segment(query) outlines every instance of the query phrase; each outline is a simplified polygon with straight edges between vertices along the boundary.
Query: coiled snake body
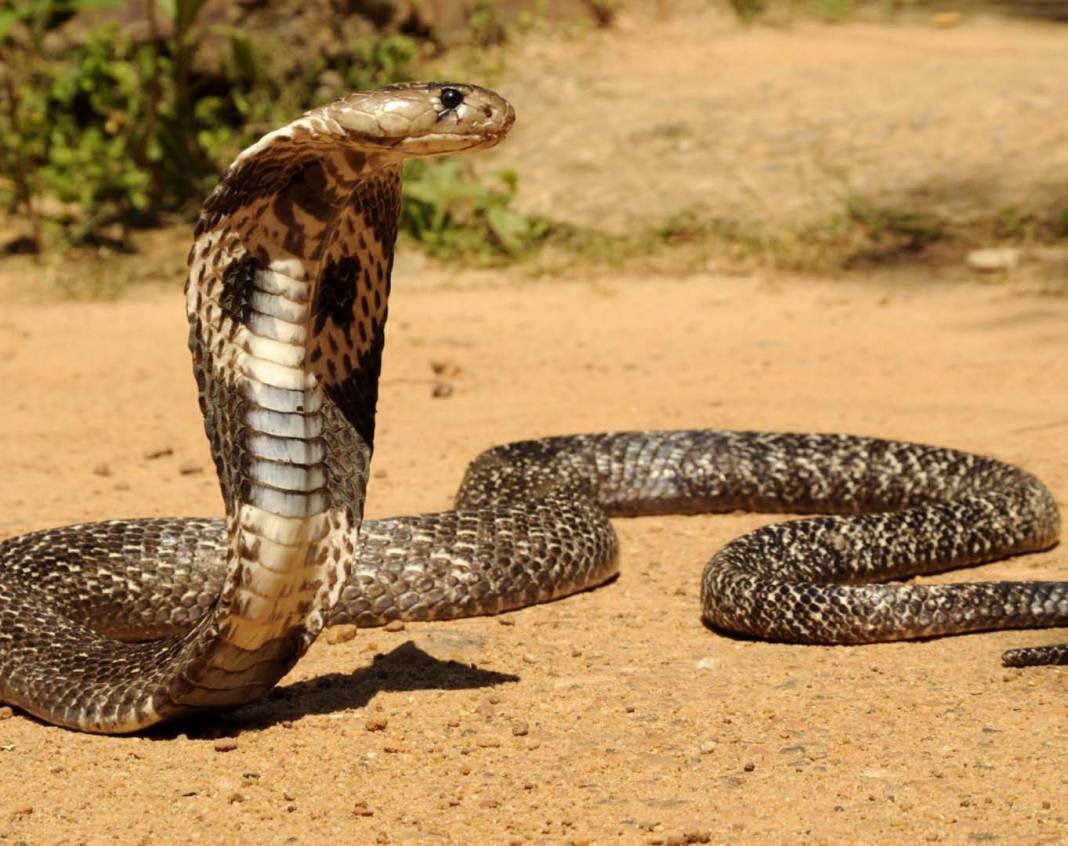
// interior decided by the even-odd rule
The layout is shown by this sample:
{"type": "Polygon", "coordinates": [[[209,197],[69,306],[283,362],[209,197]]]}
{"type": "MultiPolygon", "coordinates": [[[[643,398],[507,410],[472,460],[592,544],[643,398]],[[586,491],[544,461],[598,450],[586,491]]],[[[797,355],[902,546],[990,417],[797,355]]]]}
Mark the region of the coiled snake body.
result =
{"type": "MultiPolygon", "coordinates": [[[[239,156],[206,202],[196,229],[186,290],[192,351],[202,410],[226,505],[225,519],[135,519],[72,526],[16,537],[0,544],[0,698],[52,723],[94,732],[128,732],[187,714],[241,705],[267,692],[289,669],[327,623],[374,625],[393,619],[435,619],[496,612],[553,599],[606,580],[615,573],[616,543],[609,516],[743,509],[830,514],[769,526],[732,541],[708,563],[702,581],[703,617],[717,627],[795,642],[856,643],[1001,628],[1068,625],[1068,582],[889,586],[875,582],[958,567],[1055,544],[1060,520],[1050,492],[1027,472],[991,459],[952,450],[852,436],[718,431],[640,432],[550,438],[495,447],[470,464],[452,512],[368,522],[361,529],[404,158],[491,146],[507,133],[515,117],[508,102],[475,86],[427,83],[396,86],[344,98],[269,134],[239,156]]],[[[1010,664],[1068,662],[1065,646],[1008,652],[1010,664]]]]}

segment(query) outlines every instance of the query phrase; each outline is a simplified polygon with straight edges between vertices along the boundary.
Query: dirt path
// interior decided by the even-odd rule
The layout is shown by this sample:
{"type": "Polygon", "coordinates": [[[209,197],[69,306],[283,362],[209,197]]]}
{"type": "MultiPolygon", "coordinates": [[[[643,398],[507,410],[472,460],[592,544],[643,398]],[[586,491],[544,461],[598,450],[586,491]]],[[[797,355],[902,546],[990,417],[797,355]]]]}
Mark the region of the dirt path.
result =
{"type": "MultiPolygon", "coordinates": [[[[1065,671],[1004,671],[997,656],[1007,645],[1052,642],[1064,632],[1020,632],[858,648],[799,647],[732,640],[700,625],[696,600],[699,569],[709,552],[763,517],[737,516],[622,520],[622,577],[602,590],[504,617],[372,631],[337,646],[320,641],[270,699],[202,727],[145,738],[111,739],[76,735],[17,716],[0,723],[0,837],[11,843],[379,842],[402,843],[654,843],[706,831],[717,842],[876,842],[1064,843],[1065,671]],[[217,752],[216,733],[237,742],[233,751],[217,752]]],[[[381,515],[444,507],[468,457],[494,442],[536,434],[615,428],[714,426],[854,431],[944,443],[991,453],[1033,469],[1064,499],[1068,494],[1067,302],[1014,297],[995,289],[694,277],[687,280],[619,280],[566,284],[452,284],[437,278],[399,285],[392,314],[370,514],[381,515]],[[432,398],[435,361],[459,368],[451,398],[432,398]]],[[[0,448],[9,483],[0,487],[4,535],[74,520],[141,514],[219,513],[220,505],[194,403],[179,297],[172,290],[114,304],[8,307],[0,321],[0,373],[9,401],[0,448]]],[[[1068,578],[1068,558],[1061,550],[981,568],[983,577],[1068,578]]]]}
{"type": "Polygon", "coordinates": [[[844,211],[847,201],[907,212],[936,213],[951,219],[1066,206],[1062,175],[1068,167],[1068,86],[1068,57],[1063,26],[968,17],[960,27],[939,28],[917,17],[910,23],[831,26],[802,22],[786,28],[743,28],[726,11],[705,4],[669,3],[674,13],[644,17],[635,3],[616,29],[566,41],[531,38],[519,43],[502,90],[516,104],[519,120],[511,139],[492,155],[520,170],[522,207],[559,220],[617,231],[658,224],[686,210],[725,220],[760,221],[773,227],[821,222],[844,211]]]}

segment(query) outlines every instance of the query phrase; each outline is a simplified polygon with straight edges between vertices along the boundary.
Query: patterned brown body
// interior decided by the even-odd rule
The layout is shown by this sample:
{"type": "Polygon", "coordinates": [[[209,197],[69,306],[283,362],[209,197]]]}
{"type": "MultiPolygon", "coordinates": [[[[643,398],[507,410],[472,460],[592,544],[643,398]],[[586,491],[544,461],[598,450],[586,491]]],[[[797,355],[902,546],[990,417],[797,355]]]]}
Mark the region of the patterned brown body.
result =
{"type": "MultiPolygon", "coordinates": [[[[91,731],[125,732],[199,710],[232,707],[262,695],[291,667],[326,623],[380,624],[393,619],[438,619],[496,612],[557,598],[614,576],[617,544],[609,516],[735,510],[836,514],[764,527],[729,544],[708,563],[702,582],[703,614],[714,626],[787,641],[857,643],[1000,628],[1068,625],[1068,582],[1039,582],[920,586],[869,584],[1040,549],[1056,543],[1060,520],[1050,492],[1028,473],[995,460],[946,449],[852,436],[719,431],[641,432],[550,438],[495,447],[471,463],[452,512],[361,523],[370,456],[404,156],[490,146],[506,133],[514,117],[506,102],[480,88],[429,83],[355,95],[300,118],[242,153],[206,203],[196,231],[186,292],[193,360],[206,427],[226,504],[226,519],[118,520],[35,533],[0,543],[0,698],[52,722],[91,731]]],[[[1008,664],[1068,662],[1068,648],[1010,652],[1008,664]]]]}

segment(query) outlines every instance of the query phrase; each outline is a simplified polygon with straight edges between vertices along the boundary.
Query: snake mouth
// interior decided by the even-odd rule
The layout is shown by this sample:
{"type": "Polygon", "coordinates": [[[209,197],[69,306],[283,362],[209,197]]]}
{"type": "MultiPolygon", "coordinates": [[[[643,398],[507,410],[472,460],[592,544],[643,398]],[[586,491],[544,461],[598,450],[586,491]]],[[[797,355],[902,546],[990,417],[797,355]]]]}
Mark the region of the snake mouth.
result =
{"type": "Polygon", "coordinates": [[[484,132],[475,132],[463,134],[431,132],[398,140],[393,149],[415,155],[447,154],[476,149],[487,149],[498,145],[506,136],[510,128],[510,123],[507,127],[497,128],[484,132]]]}
{"type": "Polygon", "coordinates": [[[429,127],[426,131],[392,139],[380,138],[372,141],[406,155],[443,155],[477,149],[487,149],[498,145],[509,133],[515,123],[515,112],[511,105],[506,103],[504,108],[497,110],[487,109],[485,119],[473,125],[470,131],[456,131],[455,127],[429,127]]]}
{"type": "Polygon", "coordinates": [[[506,123],[461,133],[452,131],[431,131],[394,138],[373,136],[351,133],[362,149],[375,149],[407,156],[425,156],[444,155],[479,149],[488,149],[498,145],[507,135],[515,118],[509,118],[506,123]]]}

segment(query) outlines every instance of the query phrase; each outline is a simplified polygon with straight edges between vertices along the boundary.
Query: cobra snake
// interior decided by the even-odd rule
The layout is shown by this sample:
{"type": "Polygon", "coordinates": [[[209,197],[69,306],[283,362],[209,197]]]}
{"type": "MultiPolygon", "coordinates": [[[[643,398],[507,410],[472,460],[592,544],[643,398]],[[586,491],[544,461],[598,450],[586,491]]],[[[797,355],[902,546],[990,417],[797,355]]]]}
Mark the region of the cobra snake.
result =
{"type": "MultiPolygon", "coordinates": [[[[887,585],[882,582],[1051,547],[1059,534],[1059,516],[1051,493],[1029,473],[989,458],[936,447],[853,436],[717,431],[635,432],[548,438],[499,446],[479,456],[467,469],[452,512],[362,522],[405,158],[492,147],[515,121],[513,107],[493,92],[471,85],[421,82],[350,95],[270,133],[240,154],[208,198],[196,225],[186,288],[189,337],[202,412],[225,503],[225,519],[130,519],[76,525],[19,536],[0,543],[0,699],[51,723],[92,732],[125,733],[182,716],[242,705],[264,694],[292,667],[326,624],[349,622],[359,626],[494,613],[549,600],[604,582],[616,573],[617,544],[610,516],[750,510],[824,515],[766,526],[729,543],[710,560],[702,578],[702,616],[714,627],[781,641],[850,644],[994,629],[1068,625],[1068,582],[887,585]]],[[[1068,663],[1068,646],[1006,652],[1008,664],[1068,663]]]]}

